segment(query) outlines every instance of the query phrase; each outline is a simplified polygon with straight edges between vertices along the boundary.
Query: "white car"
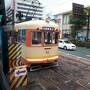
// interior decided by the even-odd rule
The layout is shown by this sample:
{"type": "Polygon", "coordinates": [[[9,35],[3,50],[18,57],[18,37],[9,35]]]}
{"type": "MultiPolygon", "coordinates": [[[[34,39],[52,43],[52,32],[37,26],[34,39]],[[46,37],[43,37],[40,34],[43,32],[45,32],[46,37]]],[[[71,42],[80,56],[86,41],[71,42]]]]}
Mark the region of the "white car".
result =
{"type": "Polygon", "coordinates": [[[58,41],[58,47],[61,48],[65,49],[65,50],[69,49],[70,50],[76,50],[76,45],[75,45],[68,40],[66,40],[62,39],[58,41]]]}

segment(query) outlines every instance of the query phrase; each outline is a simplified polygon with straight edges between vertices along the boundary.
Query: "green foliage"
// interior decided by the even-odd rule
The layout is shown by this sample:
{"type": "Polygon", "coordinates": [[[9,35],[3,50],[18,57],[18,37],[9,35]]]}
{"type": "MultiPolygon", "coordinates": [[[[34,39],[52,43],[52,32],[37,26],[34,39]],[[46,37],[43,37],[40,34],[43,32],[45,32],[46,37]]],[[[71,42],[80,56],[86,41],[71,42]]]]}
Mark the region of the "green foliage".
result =
{"type": "Polygon", "coordinates": [[[85,47],[90,48],[90,42],[85,42],[85,47]]]}
{"type": "Polygon", "coordinates": [[[81,41],[77,40],[72,40],[71,42],[75,44],[77,46],[81,47],[85,47],[90,48],[90,42],[81,41]]]}
{"type": "Polygon", "coordinates": [[[86,17],[75,17],[72,15],[70,15],[70,18],[69,23],[72,24],[71,29],[71,34],[74,41],[77,34],[77,31],[83,28],[84,25],[85,27],[86,23],[86,17]]]}
{"type": "Polygon", "coordinates": [[[78,26],[79,28],[78,29],[82,28],[83,25],[86,25],[86,18],[84,17],[79,18],[73,17],[71,14],[69,23],[75,25],[73,26],[78,26]]]}
{"type": "Polygon", "coordinates": [[[90,6],[86,8],[85,8],[84,12],[85,11],[86,14],[87,12],[89,16],[90,14],[90,6]]]}

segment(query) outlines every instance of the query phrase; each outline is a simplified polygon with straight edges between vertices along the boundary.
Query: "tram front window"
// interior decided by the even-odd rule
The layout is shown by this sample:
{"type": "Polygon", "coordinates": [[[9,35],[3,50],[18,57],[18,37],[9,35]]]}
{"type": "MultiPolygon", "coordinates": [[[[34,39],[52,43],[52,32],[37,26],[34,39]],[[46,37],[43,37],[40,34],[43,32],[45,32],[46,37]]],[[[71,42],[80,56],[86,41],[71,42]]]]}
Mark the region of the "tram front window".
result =
{"type": "Polygon", "coordinates": [[[42,33],[40,32],[32,32],[32,44],[41,44],[42,33]]]}
{"type": "Polygon", "coordinates": [[[44,43],[47,44],[57,44],[58,38],[58,33],[54,32],[44,32],[44,43]]]}
{"type": "Polygon", "coordinates": [[[52,33],[48,32],[44,32],[44,43],[47,44],[52,44],[52,33]]]}

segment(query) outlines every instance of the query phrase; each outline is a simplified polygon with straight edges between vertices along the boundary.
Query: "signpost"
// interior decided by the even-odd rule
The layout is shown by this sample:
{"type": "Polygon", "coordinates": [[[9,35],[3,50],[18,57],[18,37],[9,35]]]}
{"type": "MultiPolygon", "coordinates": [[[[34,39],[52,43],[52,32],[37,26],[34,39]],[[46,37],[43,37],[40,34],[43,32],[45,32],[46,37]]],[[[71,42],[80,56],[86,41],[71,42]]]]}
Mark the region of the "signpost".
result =
{"type": "Polygon", "coordinates": [[[84,16],[84,5],[73,3],[73,16],[79,18],[84,16]]]}
{"type": "Polygon", "coordinates": [[[76,18],[81,18],[81,19],[83,18],[87,18],[88,22],[87,23],[87,30],[86,37],[86,41],[88,41],[89,31],[89,20],[90,16],[89,15],[85,15],[84,9],[84,5],[73,3],[73,16],[76,18]]]}

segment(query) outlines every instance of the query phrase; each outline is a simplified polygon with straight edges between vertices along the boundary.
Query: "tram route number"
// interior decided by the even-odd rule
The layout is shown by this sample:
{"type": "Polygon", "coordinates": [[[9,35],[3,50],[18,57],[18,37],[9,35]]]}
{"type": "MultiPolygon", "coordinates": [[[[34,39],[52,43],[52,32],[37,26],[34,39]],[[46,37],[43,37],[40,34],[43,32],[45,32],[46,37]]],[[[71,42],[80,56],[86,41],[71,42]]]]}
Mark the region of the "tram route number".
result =
{"type": "Polygon", "coordinates": [[[27,73],[27,69],[25,68],[19,68],[15,70],[15,77],[22,76],[26,75],[27,73]]]}

